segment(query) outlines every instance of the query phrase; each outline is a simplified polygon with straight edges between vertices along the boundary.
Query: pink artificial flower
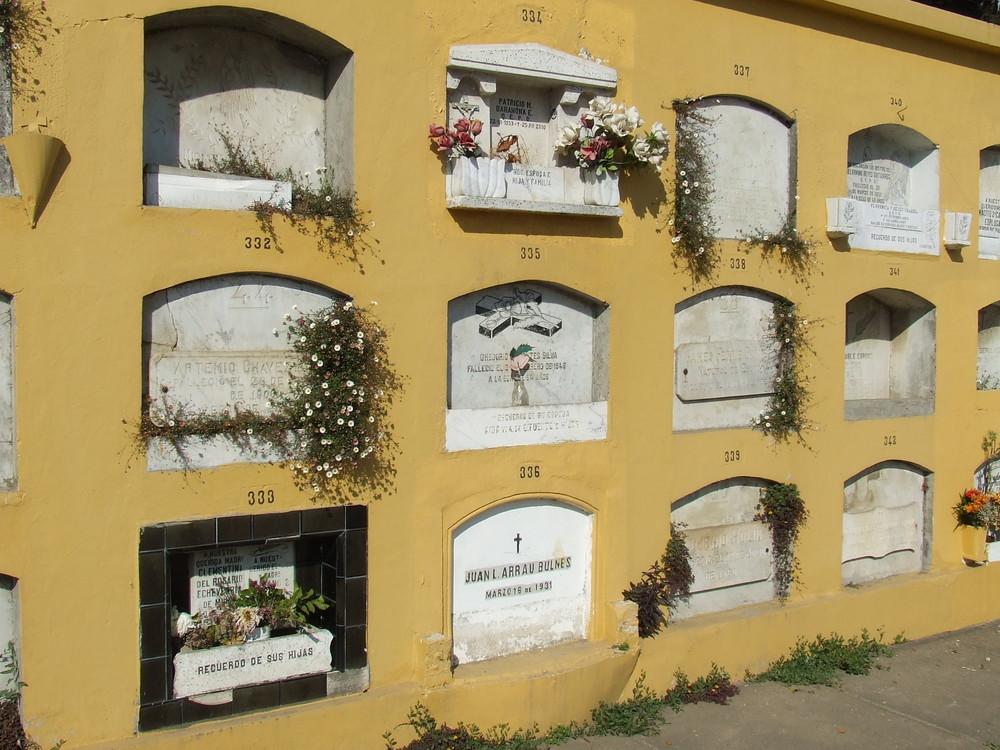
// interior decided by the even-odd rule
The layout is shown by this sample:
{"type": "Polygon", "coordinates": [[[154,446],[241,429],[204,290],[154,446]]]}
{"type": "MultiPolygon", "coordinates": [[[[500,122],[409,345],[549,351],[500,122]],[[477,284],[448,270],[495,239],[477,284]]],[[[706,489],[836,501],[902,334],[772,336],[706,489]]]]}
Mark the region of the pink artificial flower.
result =
{"type": "Polygon", "coordinates": [[[592,139],[581,147],[580,151],[586,161],[597,161],[604,153],[610,145],[609,141],[603,137],[597,137],[592,139]]]}
{"type": "Polygon", "coordinates": [[[479,120],[472,120],[470,124],[470,129],[473,136],[478,136],[482,132],[483,126],[483,122],[479,120]]]}
{"type": "Polygon", "coordinates": [[[469,131],[470,127],[470,121],[466,118],[460,118],[455,124],[455,129],[459,134],[464,133],[469,131]]]}
{"type": "Polygon", "coordinates": [[[446,128],[440,125],[436,124],[431,124],[429,127],[429,138],[438,138],[447,133],[446,128]]]}
{"type": "Polygon", "coordinates": [[[438,146],[437,151],[448,151],[455,143],[454,138],[446,133],[437,138],[436,142],[438,146]]]}
{"type": "Polygon", "coordinates": [[[594,119],[585,115],[581,115],[581,121],[584,126],[591,129],[594,125],[594,119]]]}
{"type": "Polygon", "coordinates": [[[477,145],[473,137],[467,132],[460,131],[458,134],[458,145],[460,148],[471,149],[475,149],[477,145]]]}

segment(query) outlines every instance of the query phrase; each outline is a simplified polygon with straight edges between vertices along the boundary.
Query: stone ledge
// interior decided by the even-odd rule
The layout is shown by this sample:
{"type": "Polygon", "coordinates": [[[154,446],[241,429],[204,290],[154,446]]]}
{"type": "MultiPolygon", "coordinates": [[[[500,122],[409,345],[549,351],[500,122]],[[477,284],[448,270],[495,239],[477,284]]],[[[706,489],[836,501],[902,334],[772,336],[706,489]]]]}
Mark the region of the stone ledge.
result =
{"type": "Polygon", "coordinates": [[[602,217],[621,217],[625,212],[618,206],[601,206],[520,200],[512,200],[504,198],[492,198],[461,196],[447,199],[447,209],[458,209],[492,210],[552,214],[561,214],[602,217]]]}

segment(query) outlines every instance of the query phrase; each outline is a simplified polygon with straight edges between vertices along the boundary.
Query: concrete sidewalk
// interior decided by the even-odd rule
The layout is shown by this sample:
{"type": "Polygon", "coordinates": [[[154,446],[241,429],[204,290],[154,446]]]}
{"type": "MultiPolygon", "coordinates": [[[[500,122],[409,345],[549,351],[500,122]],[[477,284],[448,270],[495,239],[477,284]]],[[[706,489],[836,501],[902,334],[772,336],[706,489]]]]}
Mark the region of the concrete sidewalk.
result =
{"type": "Polygon", "coordinates": [[[869,676],[844,676],[840,687],[791,688],[774,683],[745,685],[729,705],[695,704],[675,713],[665,708],[665,722],[657,735],[642,737],[594,737],[577,739],[559,746],[565,750],[661,750],[667,747],[683,750],[741,750],[745,748],[876,748],[883,750],[923,748],[980,750],[1000,741],[1000,621],[892,647],[894,657],[878,661],[888,669],[873,669],[869,676]]]}

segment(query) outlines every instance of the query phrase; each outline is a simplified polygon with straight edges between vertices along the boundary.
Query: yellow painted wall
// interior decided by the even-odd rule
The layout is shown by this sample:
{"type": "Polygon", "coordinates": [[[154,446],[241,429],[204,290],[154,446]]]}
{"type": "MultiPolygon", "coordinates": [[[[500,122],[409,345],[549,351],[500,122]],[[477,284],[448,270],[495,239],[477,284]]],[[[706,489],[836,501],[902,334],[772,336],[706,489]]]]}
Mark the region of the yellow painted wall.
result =
{"type": "Polygon", "coordinates": [[[975,391],[977,310],[997,300],[1000,265],[977,259],[975,243],[957,257],[835,250],[825,237],[825,198],[844,195],[847,137],[863,127],[899,121],[891,97],[905,100],[905,123],[940,146],[940,211],[978,212],[978,153],[1000,141],[1000,29],[900,0],[639,0],[547,0],[543,3],[429,4],[396,0],[368,7],[336,0],[231,3],[286,15],[343,43],[355,53],[355,184],[379,245],[361,268],[318,254],[311,239],[285,230],[282,253],[246,250],[241,239],[259,232],[250,213],[146,208],[141,206],[143,17],[188,6],[179,0],[77,0],[49,3],[52,25],[34,66],[36,94],[15,103],[15,128],[37,125],[65,142],[70,159],[34,230],[17,199],[0,197],[0,287],[15,297],[18,491],[0,496],[0,571],[20,579],[25,718],[43,743],[65,737],[73,748],[379,747],[381,733],[404,719],[408,707],[422,699],[448,720],[522,725],[582,719],[598,700],[614,700],[641,668],[658,690],[667,687],[676,668],[700,675],[713,660],[737,675],[780,654],[800,635],[879,628],[918,637],[1000,617],[985,592],[1000,584],[1000,569],[963,567],[949,508],[978,466],[983,432],[1000,425],[1000,393],[975,391]],[[364,303],[373,298],[390,333],[391,356],[409,384],[392,412],[400,451],[395,494],[371,504],[369,520],[369,692],[174,729],[136,734],[139,654],[137,549],[139,528],[161,522],[247,513],[246,492],[266,484],[278,493],[274,511],[313,508],[281,467],[238,464],[209,471],[148,473],[131,440],[142,394],[141,329],[143,295],[186,281],[244,270],[281,274],[325,284],[364,303]],[[727,240],[716,285],[748,285],[788,298],[816,319],[812,418],[818,426],[807,446],[774,445],[749,429],[672,433],[673,305],[699,290],[670,260],[667,208],[648,204],[658,191],[652,174],[625,179],[621,220],[446,210],[442,164],[426,145],[425,123],[444,119],[444,67],[452,44],[535,42],[573,53],[583,47],[619,71],[618,100],[637,105],[647,121],[673,125],[672,98],[728,93],[764,101],[797,121],[799,227],[820,240],[818,268],[807,286],[751,259],[745,272],[728,268],[737,244],[727,240]],[[448,300],[474,290],[524,279],[554,281],[611,305],[610,428],[605,441],[444,453],[448,300]],[[421,638],[449,631],[450,534],[464,519],[501,500],[542,495],[569,499],[595,510],[592,648],[563,647],[466,669],[439,688],[428,675],[421,638]],[[664,549],[671,501],[732,475],[797,482],[812,514],[798,550],[803,582],[785,607],[772,603],[677,623],[626,656],[609,650],[618,633],[610,604],[664,549]],[[844,304],[856,295],[880,287],[902,287],[937,306],[937,389],[932,417],[844,422],[844,304]],[[919,464],[935,474],[932,571],[842,590],[839,565],[843,482],[869,465],[892,459],[919,464]],[[520,479],[523,464],[540,465],[540,479],[520,479]],[[542,260],[521,260],[523,246],[540,247],[542,260]],[[541,25],[520,20],[527,8],[542,12],[541,25]],[[740,450],[738,465],[723,461],[728,450],[740,450]],[[734,76],[735,64],[750,66],[749,77],[734,76]]]}

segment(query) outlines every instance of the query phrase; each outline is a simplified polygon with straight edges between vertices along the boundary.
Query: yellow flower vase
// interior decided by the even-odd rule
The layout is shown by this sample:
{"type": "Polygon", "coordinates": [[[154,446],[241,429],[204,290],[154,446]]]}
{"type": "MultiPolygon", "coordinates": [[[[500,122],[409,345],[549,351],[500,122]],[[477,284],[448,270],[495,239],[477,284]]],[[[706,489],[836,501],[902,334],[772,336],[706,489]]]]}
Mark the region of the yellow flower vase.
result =
{"type": "Polygon", "coordinates": [[[962,557],[968,562],[980,564],[987,561],[986,544],[987,529],[968,526],[961,526],[962,542],[962,557]]]}

